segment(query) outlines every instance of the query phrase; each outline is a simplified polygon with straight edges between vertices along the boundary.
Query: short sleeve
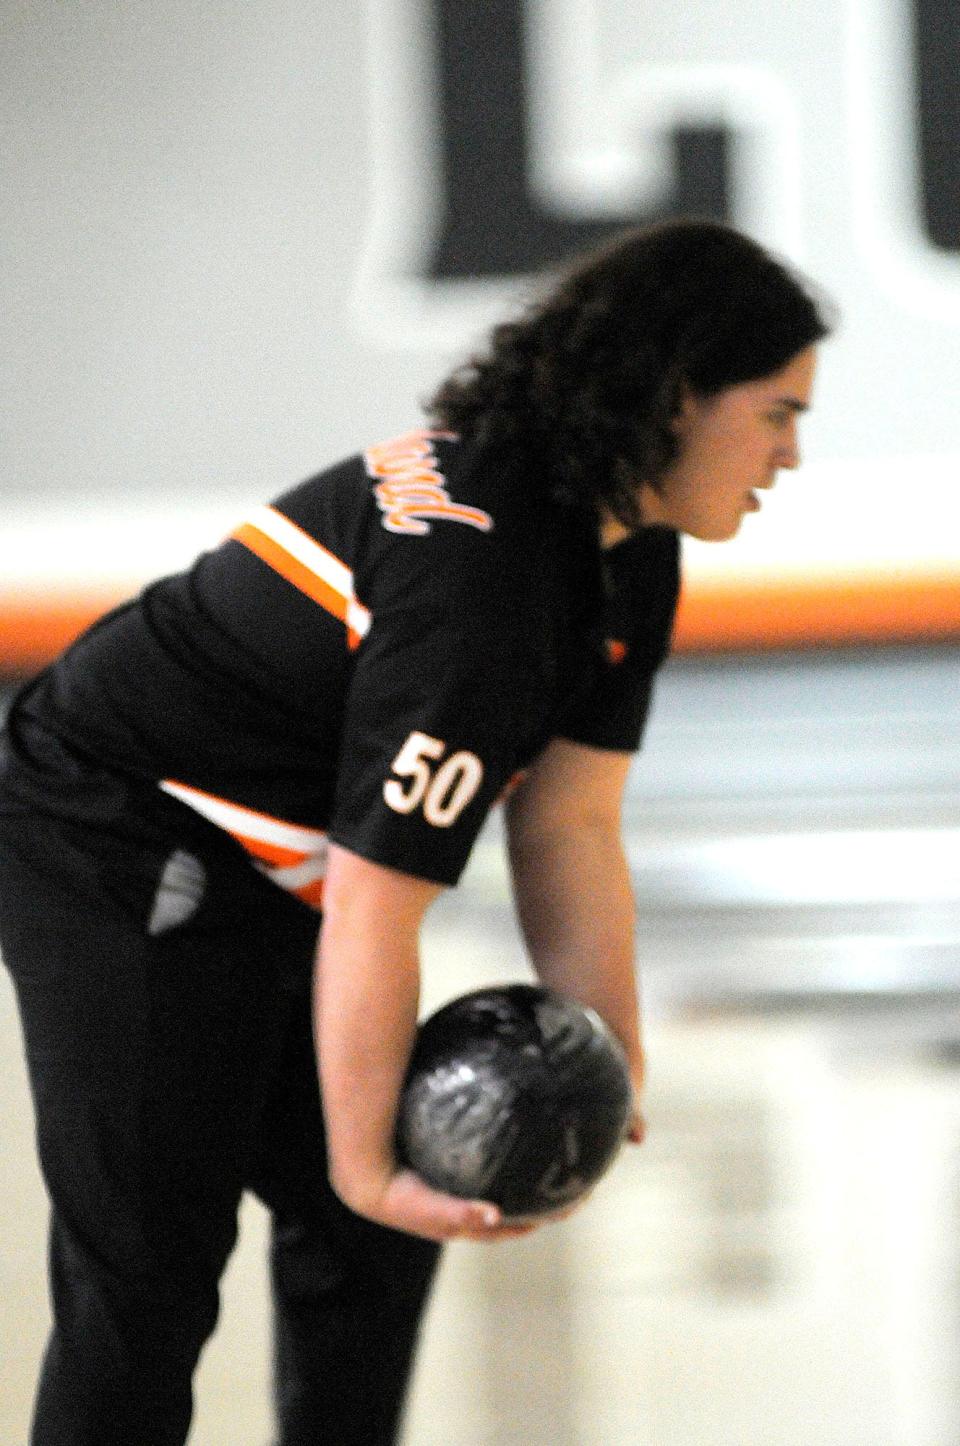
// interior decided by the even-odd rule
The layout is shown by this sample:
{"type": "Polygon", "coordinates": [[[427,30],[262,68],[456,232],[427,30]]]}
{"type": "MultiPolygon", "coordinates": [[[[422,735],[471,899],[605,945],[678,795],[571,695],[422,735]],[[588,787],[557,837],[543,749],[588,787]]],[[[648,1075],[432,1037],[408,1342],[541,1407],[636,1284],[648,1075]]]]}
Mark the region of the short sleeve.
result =
{"type": "Polygon", "coordinates": [[[360,648],[347,700],[330,837],[336,843],[378,863],[443,884],[456,884],[485,818],[511,776],[528,724],[531,691],[529,645],[519,621],[522,611],[509,568],[493,575],[481,541],[466,539],[455,562],[439,570],[420,565],[374,612],[370,633],[360,648]]]}
{"type": "Polygon", "coordinates": [[[602,637],[588,685],[574,695],[565,710],[557,733],[564,738],[599,748],[631,752],[640,747],[650,706],[656,674],[668,654],[679,593],[679,539],[673,530],[646,528],[609,552],[604,558],[605,588],[602,637]]]}

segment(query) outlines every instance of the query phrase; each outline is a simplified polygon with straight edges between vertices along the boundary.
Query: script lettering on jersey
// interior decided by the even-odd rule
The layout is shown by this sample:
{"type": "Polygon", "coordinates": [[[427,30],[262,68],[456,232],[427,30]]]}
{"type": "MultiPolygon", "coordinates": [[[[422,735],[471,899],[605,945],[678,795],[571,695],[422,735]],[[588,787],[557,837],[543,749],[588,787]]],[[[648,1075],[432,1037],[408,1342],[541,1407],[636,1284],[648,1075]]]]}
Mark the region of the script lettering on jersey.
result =
{"type": "Polygon", "coordinates": [[[379,480],[373,489],[375,498],[383,514],[383,526],[390,531],[403,534],[423,535],[431,531],[430,519],[455,521],[486,531],[493,530],[493,518],[481,509],[452,501],[432,443],[439,438],[455,439],[449,433],[415,430],[402,436],[372,447],[363,454],[368,475],[379,480]]]}

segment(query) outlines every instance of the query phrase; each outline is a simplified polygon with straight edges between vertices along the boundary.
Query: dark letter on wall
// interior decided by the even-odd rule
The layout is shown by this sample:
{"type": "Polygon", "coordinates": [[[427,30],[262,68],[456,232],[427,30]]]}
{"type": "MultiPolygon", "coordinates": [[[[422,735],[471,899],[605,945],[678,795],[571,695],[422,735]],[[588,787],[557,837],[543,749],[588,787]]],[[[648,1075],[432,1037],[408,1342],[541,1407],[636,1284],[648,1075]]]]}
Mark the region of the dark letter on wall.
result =
{"type": "Polygon", "coordinates": [[[931,244],[946,250],[960,251],[960,6],[956,0],[914,0],[914,29],[918,150],[921,180],[920,197],[922,223],[931,244]]]}
{"type": "Polygon", "coordinates": [[[538,201],[529,191],[527,86],[524,63],[523,0],[486,0],[472,5],[461,0],[434,0],[438,58],[438,95],[442,136],[442,196],[439,231],[428,268],[434,279],[450,279],[530,272],[555,263],[570,253],[602,242],[606,236],[625,226],[683,214],[722,220],[729,219],[729,136],[722,126],[678,128],[673,133],[673,192],[658,212],[592,219],[560,216],[538,201]]]}

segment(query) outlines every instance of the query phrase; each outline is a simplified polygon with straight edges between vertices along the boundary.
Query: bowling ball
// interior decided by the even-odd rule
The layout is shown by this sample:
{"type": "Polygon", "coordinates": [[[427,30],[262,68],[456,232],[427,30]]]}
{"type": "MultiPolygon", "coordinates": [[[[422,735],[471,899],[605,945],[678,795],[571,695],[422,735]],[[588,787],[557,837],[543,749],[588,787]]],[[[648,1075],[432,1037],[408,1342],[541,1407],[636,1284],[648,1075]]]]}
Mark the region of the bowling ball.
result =
{"type": "Polygon", "coordinates": [[[397,1146],[400,1159],[435,1188],[463,1197],[494,1201],[509,1218],[544,1215],[568,1205],[590,1188],[608,1168],[624,1138],[632,1103],[632,1090],[624,1052],[613,1034],[593,1010],[542,986],[515,984],[478,990],[452,1000],[420,1026],[399,1104],[397,1146]]]}

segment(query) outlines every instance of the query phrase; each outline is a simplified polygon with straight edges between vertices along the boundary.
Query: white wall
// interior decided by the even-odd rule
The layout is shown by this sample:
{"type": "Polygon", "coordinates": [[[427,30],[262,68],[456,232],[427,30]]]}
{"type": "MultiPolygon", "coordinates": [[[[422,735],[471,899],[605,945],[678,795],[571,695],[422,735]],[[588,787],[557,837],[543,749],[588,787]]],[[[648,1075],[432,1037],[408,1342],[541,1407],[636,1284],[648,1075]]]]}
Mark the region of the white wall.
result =
{"type": "MultiPolygon", "coordinates": [[[[418,0],[368,0],[365,6],[269,0],[146,3],[142,0],[6,0],[0,73],[3,421],[0,431],[0,588],[52,570],[40,525],[89,519],[76,569],[146,576],[210,539],[212,524],[356,447],[415,421],[419,399],[516,295],[517,282],[417,287],[398,276],[436,226],[435,122],[428,54],[429,12],[418,0]],[[136,524],[160,510],[179,519],[160,556],[136,524]]],[[[825,351],[816,412],[806,427],[807,483],[785,486],[770,529],[751,519],[741,543],[691,554],[691,567],[708,571],[822,564],[824,548],[842,566],[889,551],[896,566],[956,562],[960,254],[935,253],[923,240],[916,217],[906,0],[806,0],[802,6],[747,7],[707,0],[681,11],[645,0],[528,0],[534,182],[557,206],[588,215],[642,203],[663,179],[657,135],[675,114],[725,115],[738,134],[735,218],[806,267],[842,305],[843,330],[825,351]]]]}

